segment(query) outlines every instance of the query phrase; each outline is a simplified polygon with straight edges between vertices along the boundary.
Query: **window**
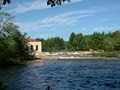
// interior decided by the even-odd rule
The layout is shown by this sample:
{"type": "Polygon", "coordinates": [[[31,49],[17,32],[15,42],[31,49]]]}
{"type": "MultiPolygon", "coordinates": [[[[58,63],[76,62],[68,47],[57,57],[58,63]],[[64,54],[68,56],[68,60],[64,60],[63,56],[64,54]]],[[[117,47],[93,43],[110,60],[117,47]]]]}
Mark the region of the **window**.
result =
{"type": "Polygon", "coordinates": [[[33,45],[31,45],[31,51],[33,51],[33,45]]]}
{"type": "Polygon", "coordinates": [[[36,45],[36,50],[38,50],[38,45],[36,45]]]}

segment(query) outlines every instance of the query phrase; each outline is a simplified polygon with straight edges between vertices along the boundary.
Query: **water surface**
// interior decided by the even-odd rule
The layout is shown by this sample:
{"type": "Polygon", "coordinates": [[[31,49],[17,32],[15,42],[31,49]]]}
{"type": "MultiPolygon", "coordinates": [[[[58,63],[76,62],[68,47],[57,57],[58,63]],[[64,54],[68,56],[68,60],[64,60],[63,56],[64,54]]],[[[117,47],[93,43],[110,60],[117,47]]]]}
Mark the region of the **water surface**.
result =
{"type": "Polygon", "coordinates": [[[96,59],[83,59],[79,60],[41,60],[40,63],[36,63],[19,66],[15,66],[7,68],[0,69],[0,81],[4,83],[4,84],[8,86],[8,90],[45,90],[46,87],[49,86],[53,89],[51,90],[120,90],[120,60],[110,60],[102,59],[104,60],[96,59]]]}

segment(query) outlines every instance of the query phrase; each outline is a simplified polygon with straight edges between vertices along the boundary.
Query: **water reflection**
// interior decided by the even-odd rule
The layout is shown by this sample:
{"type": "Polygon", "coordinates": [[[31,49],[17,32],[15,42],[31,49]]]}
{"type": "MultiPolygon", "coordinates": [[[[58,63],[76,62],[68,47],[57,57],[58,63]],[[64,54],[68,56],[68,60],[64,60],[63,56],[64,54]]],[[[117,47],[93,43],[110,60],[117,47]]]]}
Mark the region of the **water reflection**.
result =
{"type": "Polygon", "coordinates": [[[120,61],[118,60],[97,60],[99,59],[93,60],[89,60],[85,59],[87,60],[45,60],[41,61],[41,63],[30,64],[21,66],[16,66],[8,68],[0,69],[0,81],[1,81],[10,88],[8,89],[11,90],[20,90],[18,89],[25,90],[46,90],[44,89],[48,86],[53,89],[51,90],[91,90],[96,89],[103,90],[109,90],[113,89],[118,90],[120,89],[120,61]]]}

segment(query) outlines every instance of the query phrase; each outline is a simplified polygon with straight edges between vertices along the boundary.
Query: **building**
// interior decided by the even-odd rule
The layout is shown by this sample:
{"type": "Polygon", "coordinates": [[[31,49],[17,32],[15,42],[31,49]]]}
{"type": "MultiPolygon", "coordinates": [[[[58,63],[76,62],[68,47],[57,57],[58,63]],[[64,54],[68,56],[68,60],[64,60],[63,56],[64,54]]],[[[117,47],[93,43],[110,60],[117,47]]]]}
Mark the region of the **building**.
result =
{"type": "Polygon", "coordinates": [[[41,58],[42,56],[42,45],[41,41],[34,39],[27,39],[28,43],[28,48],[30,52],[31,56],[33,56],[34,60],[36,58],[41,58]]]}

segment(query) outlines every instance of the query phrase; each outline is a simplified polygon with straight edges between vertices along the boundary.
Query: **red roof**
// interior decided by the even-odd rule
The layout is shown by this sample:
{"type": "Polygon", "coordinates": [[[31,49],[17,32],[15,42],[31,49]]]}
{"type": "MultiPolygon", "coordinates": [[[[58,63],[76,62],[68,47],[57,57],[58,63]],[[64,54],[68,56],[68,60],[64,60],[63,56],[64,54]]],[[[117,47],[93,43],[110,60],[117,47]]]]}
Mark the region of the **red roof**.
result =
{"type": "Polygon", "coordinates": [[[41,42],[39,40],[33,39],[27,39],[28,42],[41,42]]]}

